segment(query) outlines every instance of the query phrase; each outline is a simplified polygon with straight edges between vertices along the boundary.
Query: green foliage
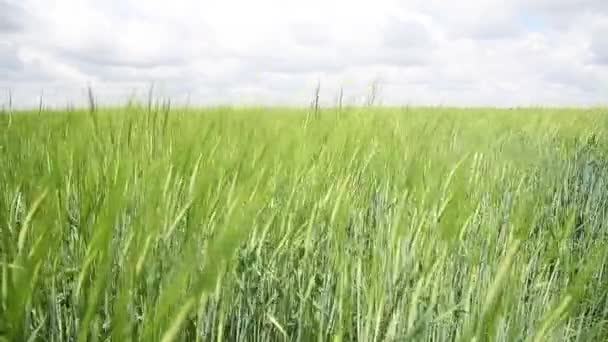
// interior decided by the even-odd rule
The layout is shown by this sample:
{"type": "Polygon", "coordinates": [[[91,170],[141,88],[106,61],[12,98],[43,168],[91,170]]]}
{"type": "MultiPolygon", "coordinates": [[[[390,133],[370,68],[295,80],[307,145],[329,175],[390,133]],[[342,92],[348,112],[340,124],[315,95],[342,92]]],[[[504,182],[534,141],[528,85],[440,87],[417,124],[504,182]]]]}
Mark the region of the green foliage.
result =
{"type": "Polygon", "coordinates": [[[602,110],[356,108],[320,111],[313,119],[303,110],[262,108],[189,110],[131,106],[127,108],[98,108],[92,112],[16,113],[8,127],[8,117],[0,117],[0,340],[125,341],[316,341],[435,341],[608,340],[608,122],[602,110]]]}

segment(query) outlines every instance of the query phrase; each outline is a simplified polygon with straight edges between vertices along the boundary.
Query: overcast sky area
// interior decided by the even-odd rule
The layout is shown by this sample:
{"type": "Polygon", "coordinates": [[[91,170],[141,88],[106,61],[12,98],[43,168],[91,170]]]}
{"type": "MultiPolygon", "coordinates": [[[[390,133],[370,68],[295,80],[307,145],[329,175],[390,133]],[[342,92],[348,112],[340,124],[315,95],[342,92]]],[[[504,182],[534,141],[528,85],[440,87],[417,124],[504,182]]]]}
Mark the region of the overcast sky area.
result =
{"type": "Polygon", "coordinates": [[[402,1],[312,0],[300,1],[278,0],[102,0],[0,0],[0,105],[7,105],[9,88],[18,106],[36,106],[42,92],[45,105],[61,106],[84,103],[86,84],[91,84],[100,103],[125,103],[130,96],[145,98],[149,86],[154,82],[156,95],[171,97],[174,102],[197,104],[236,104],[303,105],[310,101],[316,84],[320,81],[322,103],[334,104],[340,89],[344,87],[344,102],[352,104],[362,103],[371,83],[378,81],[382,105],[510,106],[561,105],[590,106],[608,104],[608,0],[418,0],[402,1]]]}

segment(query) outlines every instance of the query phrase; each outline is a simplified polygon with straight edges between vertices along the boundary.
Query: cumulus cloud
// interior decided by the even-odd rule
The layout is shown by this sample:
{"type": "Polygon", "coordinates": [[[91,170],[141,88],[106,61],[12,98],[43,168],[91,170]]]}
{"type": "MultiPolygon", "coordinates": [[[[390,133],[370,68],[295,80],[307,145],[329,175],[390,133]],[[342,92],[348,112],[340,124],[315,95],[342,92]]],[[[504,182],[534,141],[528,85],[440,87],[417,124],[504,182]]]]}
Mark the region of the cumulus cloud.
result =
{"type": "Polygon", "coordinates": [[[9,72],[18,71],[23,68],[23,64],[16,52],[13,44],[0,42],[0,70],[5,70],[5,72],[9,72]]]}
{"type": "Polygon", "coordinates": [[[608,66],[608,25],[600,29],[595,30],[592,35],[591,48],[593,56],[595,62],[599,64],[608,66]]]}
{"type": "Polygon", "coordinates": [[[80,99],[87,84],[93,84],[101,99],[108,102],[123,101],[135,92],[143,94],[153,81],[159,94],[194,103],[256,103],[307,104],[315,84],[321,81],[323,102],[330,105],[341,87],[350,102],[362,99],[375,79],[382,83],[381,97],[384,104],[527,105],[588,105],[605,104],[608,87],[608,2],[601,0],[540,0],[536,1],[466,0],[455,3],[438,0],[379,0],[373,3],[360,0],[309,1],[303,2],[272,0],[212,0],[208,1],[114,0],[103,1],[83,0],[0,0],[0,88],[11,89],[23,105],[34,104],[43,88],[46,100],[59,105],[80,99]]]}
{"type": "Polygon", "coordinates": [[[23,23],[25,14],[21,8],[12,3],[2,0],[0,3],[0,34],[5,33],[9,33],[18,32],[23,29],[23,23]]]}

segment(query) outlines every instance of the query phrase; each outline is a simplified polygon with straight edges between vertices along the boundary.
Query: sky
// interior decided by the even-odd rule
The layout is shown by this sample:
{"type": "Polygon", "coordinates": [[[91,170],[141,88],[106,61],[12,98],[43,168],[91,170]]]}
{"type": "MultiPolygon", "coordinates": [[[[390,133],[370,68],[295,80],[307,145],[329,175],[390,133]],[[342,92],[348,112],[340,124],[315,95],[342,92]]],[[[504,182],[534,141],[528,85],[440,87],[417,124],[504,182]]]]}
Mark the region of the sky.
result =
{"type": "Polygon", "coordinates": [[[91,84],[98,102],[112,104],[126,103],[129,98],[144,99],[153,83],[155,96],[171,98],[173,102],[197,105],[235,104],[306,105],[311,101],[316,85],[320,84],[322,105],[334,105],[342,88],[345,104],[363,104],[372,84],[377,84],[379,105],[503,106],[591,106],[608,104],[608,0],[408,0],[308,0],[304,1],[274,0],[0,0],[0,106],[7,106],[10,91],[15,106],[37,106],[41,97],[46,107],[86,103],[86,87],[91,84]]]}

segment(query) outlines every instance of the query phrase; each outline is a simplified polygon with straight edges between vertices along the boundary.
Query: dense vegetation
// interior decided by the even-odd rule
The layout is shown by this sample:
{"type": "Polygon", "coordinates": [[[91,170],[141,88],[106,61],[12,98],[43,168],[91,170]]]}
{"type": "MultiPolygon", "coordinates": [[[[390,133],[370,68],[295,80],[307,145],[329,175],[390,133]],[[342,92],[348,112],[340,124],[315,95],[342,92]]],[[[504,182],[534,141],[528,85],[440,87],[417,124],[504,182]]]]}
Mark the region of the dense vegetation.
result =
{"type": "Polygon", "coordinates": [[[327,109],[311,116],[304,110],[262,108],[189,110],[133,106],[69,112],[0,114],[0,340],[225,341],[410,341],[476,341],[564,340],[597,341],[608,339],[608,118],[603,110],[353,108],[341,110],[327,109]]]}

